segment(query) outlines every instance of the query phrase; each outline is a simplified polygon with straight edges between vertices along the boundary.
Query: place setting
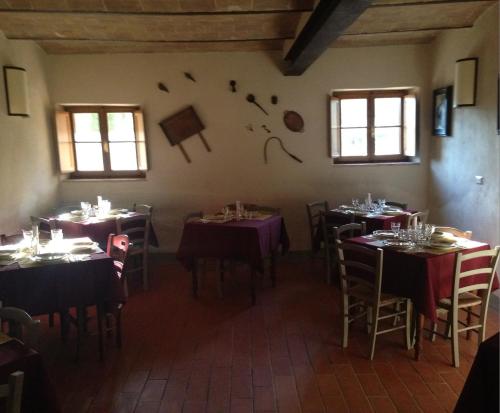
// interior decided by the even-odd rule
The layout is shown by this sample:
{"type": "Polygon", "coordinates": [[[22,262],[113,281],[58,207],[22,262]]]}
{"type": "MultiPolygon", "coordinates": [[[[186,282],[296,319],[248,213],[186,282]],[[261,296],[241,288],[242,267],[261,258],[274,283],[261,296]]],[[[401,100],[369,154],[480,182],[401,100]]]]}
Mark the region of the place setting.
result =
{"type": "Polygon", "coordinates": [[[235,208],[233,209],[228,206],[223,207],[220,213],[203,215],[199,220],[199,222],[204,223],[217,223],[221,224],[233,221],[250,220],[265,220],[271,217],[273,215],[268,213],[263,213],[262,211],[245,208],[245,206],[239,201],[235,201],[235,208]]]}
{"type": "Polygon", "coordinates": [[[128,216],[131,212],[125,208],[111,208],[111,201],[102,198],[102,196],[97,196],[97,204],[93,205],[89,202],[85,201],[80,202],[81,208],[64,213],[57,216],[58,220],[68,221],[76,223],[92,223],[115,219],[121,216],[128,216]]]}

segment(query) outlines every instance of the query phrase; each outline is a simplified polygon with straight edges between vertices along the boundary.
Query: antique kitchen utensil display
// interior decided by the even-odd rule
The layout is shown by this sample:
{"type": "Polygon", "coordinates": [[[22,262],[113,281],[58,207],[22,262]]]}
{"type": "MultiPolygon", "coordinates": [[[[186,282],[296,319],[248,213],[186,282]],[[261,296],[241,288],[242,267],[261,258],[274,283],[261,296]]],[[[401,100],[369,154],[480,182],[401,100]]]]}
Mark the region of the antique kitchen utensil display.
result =
{"type": "Polygon", "coordinates": [[[195,78],[188,72],[184,72],[184,76],[188,79],[194,82],[196,82],[195,78]]]}
{"type": "Polygon", "coordinates": [[[234,93],[236,92],[236,81],[234,80],[230,80],[229,84],[230,84],[231,91],[234,93]]]}
{"type": "Polygon", "coordinates": [[[290,130],[294,132],[303,132],[304,130],[304,122],[301,116],[301,115],[294,111],[285,111],[284,114],[283,120],[286,127],[290,130]]]}
{"type": "Polygon", "coordinates": [[[268,133],[271,133],[271,130],[268,129],[267,125],[264,124],[260,126],[268,133]]]}
{"type": "Polygon", "coordinates": [[[274,106],[275,105],[278,103],[278,97],[276,95],[272,95],[274,96],[271,96],[271,102],[274,106]]]}
{"type": "Polygon", "coordinates": [[[191,137],[194,135],[198,134],[208,152],[211,152],[211,149],[203,135],[202,132],[205,128],[203,124],[192,106],[190,106],[161,121],[159,124],[166,136],[172,146],[178,145],[188,163],[192,162],[182,145],[182,141],[191,137]]]}
{"type": "Polygon", "coordinates": [[[255,96],[252,94],[248,94],[246,98],[247,101],[254,104],[259,108],[268,116],[269,116],[268,112],[258,103],[257,102],[255,96]]]}
{"type": "Polygon", "coordinates": [[[277,137],[271,137],[266,140],[264,147],[264,160],[266,164],[268,163],[267,152],[267,147],[270,141],[273,140],[277,140],[279,143],[282,150],[293,159],[300,163],[304,163],[301,159],[296,156],[292,154],[285,148],[283,143],[281,139],[277,137]]]}
{"type": "Polygon", "coordinates": [[[158,89],[165,92],[169,93],[169,90],[164,83],[160,82],[158,84],[158,89]]]}

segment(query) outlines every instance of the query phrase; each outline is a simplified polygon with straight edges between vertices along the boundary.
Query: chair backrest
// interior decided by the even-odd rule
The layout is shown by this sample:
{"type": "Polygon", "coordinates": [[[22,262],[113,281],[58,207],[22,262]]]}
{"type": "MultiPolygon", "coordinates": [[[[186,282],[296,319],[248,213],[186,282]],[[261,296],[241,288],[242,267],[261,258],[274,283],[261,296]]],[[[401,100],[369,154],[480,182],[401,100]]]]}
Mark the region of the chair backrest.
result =
{"type": "Polygon", "coordinates": [[[348,294],[351,286],[361,284],[370,288],[373,292],[374,300],[380,300],[382,280],[383,262],[383,250],[379,248],[375,250],[361,245],[336,240],[338,261],[342,290],[344,294],[348,294]]]}
{"type": "Polygon", "coordinates": [[[37,348],[38,346],[38,339],[40,320],[35,320],[26,312],[20,308],[12,307],[0,307],[0,329],[4,332],[4,324],[8,325],[8,330],[6,333],[10,336],[18,339],[30,347],[37,348]]]}
{"type": "Polygon", "coordinates": [[[386,201],[385,205],[390,206],[401,208],[403,210],[407,210],[408,206],[408,204],[406,203],[402,203],[394,201],[386,201]]]}
{"type": "Polygon", "coordinates": [[[5,245],[16,244],[23,240],[23,236],[22,234],[18,234],[10,235],[0,234],[0,245],[5,245]]]}
{"type": "Polygon", "coordinates": [[[117,230],[117,234],[122,235],[128,235],[129,241],[135,244],[141,244],[146,248],[149,244],[149,236],[151,217],[150,215],[138,215],[140,216],[122,217],[118,217],[116,221],[117,230]]]}
{"type": "Polygon", "coordinates": [[[39,229],[39,237],[41,238],[50,239],[51,237],[51,230],[57,228],[56,221],[52,219],[49,219],[41,217],[31,216],[31,221],[32,225],[37,225],[39,229]]]}
{"type": "Polygon", "coordinates": [[[268,206],[264,206],[258,205],[257,207],[256,205],[256,210],[262,212],[269,213],[273,215],[280,215],[281,213],[281,209],[279,208],[268,206]]]}
{"type": "Polygon", "coordinates": [[[22,371],[16,371],[9,375],[8,383],[0,385],[0,399],[6,399],[6,413],[20,413],[21,411],[22,397],[24,374],[22,371]]]}
{"type": "Polygon", "coordinates": [[[322,213],[326,213],[329,209],[329,205],[327,201],[317,201],[306,204],[309,227],[311,239],[311,243],[313,242],[315,234],[319,227],[320,223],[320,217],[322,213]]]}
{"type": "Polygon", "coordinates": [[[145,204],[140,204],[134,203],[133,207],[133,211],[136,212],[150,215],[151,217],[153,212],[153,207],[149,205],[145,204]]]}
{"type": "Polygon", "coordinates": [[[453,234],[455,236],[468,239],[472,239],[472,231],[466,230],[468,231],[463,231],[453,227],[438,226],[440,227],[435,227],[435,231],[446,232],[453,234]]]}
{"type": "Polygon", "coordinates": [[[335,239],[341,240],[345,238],[351,238],[355,236],[361,236],[366,234],[366,222],[362,221],[364,222],[358,223],[352,223],[346,224],[339,226],[335,226],[333,229],[335,239]]]}
{"type": "Polygon", "coordinates": [[[453,303],[458,303],[458,296],[462,293],[470,291],[479,291],[483,290],[483,306],[488,306],[491,289],[499,259],[500,246],[496,246],[495,248],[471,253],[456,253],[454,275],[452,298],[453,303]],[[469,283],[466,287],[462,281],[469,277],[479,277],[480,282],[469,283]],[[473,269],[464,269],[464,263],[471,260],[477,260],[473,269]]]}
{"type": "Polygon", "coordinates": [[[191,212],[185,215],[184,214],[183,221],[185,223],[190,222],[203,217],[203,211],[194,211],[196,212],[191,212]]]}
{"type": "Polygon", "coordinates": [[[408,228],[412,228],[416,227],[418,223],[426,224],[428,218],[429,212],[430,211],[426,210],[424,211],[418,212],[408,215],[407,220],[407,226],[408,228]]]}
{"type": "Polygon", "coordinates": [[[107,242],[107,255],[114,259],[114,265],[117,275],[121,278],[122,273],[127,259],[129,244],[129,239],[127,235],[123,234],[117,235],[113,234],[109,234],[107,242]]]}

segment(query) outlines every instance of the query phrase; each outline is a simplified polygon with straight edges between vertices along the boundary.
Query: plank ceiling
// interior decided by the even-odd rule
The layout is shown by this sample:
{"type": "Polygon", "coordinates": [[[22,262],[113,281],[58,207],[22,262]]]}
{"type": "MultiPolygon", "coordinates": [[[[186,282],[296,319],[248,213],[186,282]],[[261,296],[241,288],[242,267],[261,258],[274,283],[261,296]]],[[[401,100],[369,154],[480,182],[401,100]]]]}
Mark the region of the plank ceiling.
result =
{"type": "MultiPolygon", "coordinates": [[[[283,49],[285,39],[294,39],[301,15],[310,13],[314,6],[314,0],[0,0],[0,29],[8,39],[28,39],[36,41],[47,53],[54,54],[209,51],[246,51],[283,49]]],[[[471,27],[479,16],[497,1],[467,0],[374,0],[371,6],[333,43],[331,47],[350,47],[431,42],[442,30],[471,27]]]]}

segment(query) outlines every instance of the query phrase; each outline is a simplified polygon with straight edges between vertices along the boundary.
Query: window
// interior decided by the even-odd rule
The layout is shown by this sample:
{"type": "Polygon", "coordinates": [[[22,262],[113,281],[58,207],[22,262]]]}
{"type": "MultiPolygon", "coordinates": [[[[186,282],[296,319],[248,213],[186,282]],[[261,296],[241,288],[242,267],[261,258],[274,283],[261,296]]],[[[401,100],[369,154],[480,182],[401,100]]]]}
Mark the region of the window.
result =
{"type": "Polygon", "coordinates": [[[60,168],[62,173],[69,173],[72,178],[98,178],[143,177],[147,168],[147,158],[143,116],[139,107],[109,106],[67,106],[56,112],[56,120],[60,168]]]}
{"type": "Polygon", "coordinates": [[[413,161],[416,154],[416,141],[417,111],[416,96],[413,90],[375,90],[369,91],[333,92],[331,99],[331,153],[335,163],[369,163],[413,161]]]}

